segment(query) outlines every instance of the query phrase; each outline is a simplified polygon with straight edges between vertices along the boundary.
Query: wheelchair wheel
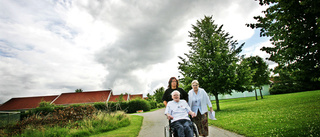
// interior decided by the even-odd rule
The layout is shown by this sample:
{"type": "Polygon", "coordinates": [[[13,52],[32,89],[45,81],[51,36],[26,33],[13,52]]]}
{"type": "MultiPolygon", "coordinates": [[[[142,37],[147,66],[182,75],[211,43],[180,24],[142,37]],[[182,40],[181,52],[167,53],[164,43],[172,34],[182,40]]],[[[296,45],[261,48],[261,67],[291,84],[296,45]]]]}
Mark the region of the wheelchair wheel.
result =
{"type": "Polygon", "coordinates": [[[194,137],[199,137],[199,134],[198,129],[195,123],[193,123],[193,127],[194,137]]]}
{"type": "Polygon", "coordinates": [[[172,137],[172,136],[169,125],[168,125],[164,127],[164,131],[165,137],[172,137]]]}

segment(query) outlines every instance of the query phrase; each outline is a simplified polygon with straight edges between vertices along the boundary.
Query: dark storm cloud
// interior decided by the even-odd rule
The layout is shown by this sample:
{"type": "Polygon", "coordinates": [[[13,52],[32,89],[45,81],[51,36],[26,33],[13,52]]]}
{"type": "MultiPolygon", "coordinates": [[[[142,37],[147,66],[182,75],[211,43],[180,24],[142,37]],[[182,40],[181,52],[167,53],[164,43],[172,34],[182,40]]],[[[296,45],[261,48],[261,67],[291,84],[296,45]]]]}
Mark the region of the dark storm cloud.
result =
{"type": "MultiPolygon", "coordinates": [[[[177,41],[177,33],[181,28],[181,27],[186,25],[187,21],[196,17],[201,18],[205,15],[209,15],[214,12],[216,16],[223,16],[223,10],[229,6],[230,2],[224,1],[174,1],[140,1],[118,1],[114,2],[106,1],[91,1],[88,3],[81,5],[82,8],[87,10],[95,19],[103,20],[107,22],[117,29],[119,33],[118,39],[113,44],[107,45],[96,55],[97,61],[105,65],[109,74],[106,76],[105,87],[117,88],[119,86],[130,86],[125,89],[130,89],[136,92],[140,92],[146,89],[140,85],[147,84],[137,80],[140,77],[132,73],[136,70],[147,70],[146,68],[157,63],[161,63],[172,58],[176,58],[175,54],[173,50],[173,46],[177,41]]],[[[189,30],[183,30],[187,32],[189,30]]]]}
{"type": "Polygon", "coordinates": [[[126,84],[131,83],[127,88],[138,92],[144,90],[144,87],[139,86],[144,83],[138,80],[138,76],[132,73],[136,70],[145,69],[151,65],[163,62],[174,57],[173,45],[176,41],[175,37],[181,26],[185,25],[187,10],[191,9],[193,4],[187,2],[171,3],[167,1],[164,1],[160,3],[139,3],[128,1],[129,3],[125,3],[127,1],[123,1],[124,3],[118,5],[112,5],[112,3],[105,3],[100,5],[107,5],[111,8],[103,11],[103,13],[98,12],[94,9],[89,11],[96,17],[105,20],[117,28],[120,33],[117,40],[111,45],[106,45],[97,55],[97,60],[106,66],[109,73],[106,77],[105,86],[107,87],[126,86],[126,84]]]}
{"type": "Polygon", "coordinates": [[[250,36],[249,31],[243,29],[245,23],[244,18],[252,17],[259,7],[258,2],[245,0],[234,1],[230,0],[177,0],[173,1],[167,0],[74,0],[55,1],[49,0],[40,1],[32,0],[27,2],[20,1],[0,0],[0,7],[0,104],[13,97],[49,95],[58,95],[64,92],[72,92],[76,89],[81,88],[85,91],[113,88],[116,93],[143,93],[150,92],[160,86],[167,86],[167,82],[170,77],[179,75],[177,68],[177,56],[186,52],[188,33],[191,29],[191,25],[206,15],[212,15],[216,22],[229,27],[227,31],[234,30],[232,35],[250,36]]]}

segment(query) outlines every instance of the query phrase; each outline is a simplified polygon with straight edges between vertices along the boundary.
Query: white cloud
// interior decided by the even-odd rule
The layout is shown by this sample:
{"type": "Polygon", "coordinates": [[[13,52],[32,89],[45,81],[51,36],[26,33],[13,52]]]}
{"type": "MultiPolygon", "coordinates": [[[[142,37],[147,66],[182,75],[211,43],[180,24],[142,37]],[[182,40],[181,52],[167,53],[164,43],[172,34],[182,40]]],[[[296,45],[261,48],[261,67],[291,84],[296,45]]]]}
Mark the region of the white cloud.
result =
{"type": "Polygon", "coordinates": [[[261,50],[262,47],[273,47],[273,46],[269,40],[265,41],[263,41],[254,45],[251,46],[243,49],[243,54],[247,55],[246,56],[246,57],[253,56],[258,56],[264,59],[269,66],[270,69],[274,69],[277,65],[276,63],[266,59],[270,57],[270,55],[266,53],[267,52],[261,50]]]}
{"type": "Polygon", "coordinates": [[[228,0],[222,1],[215,0],[211,1],[202,0],[198,1],[129,1],[100,1],[96,0],[66,1],[18,1],[2,0],[0,4],[0,73],[2,77],[0,77],[0,104],[13,97],[23,96],[59,94],[63,92],[72,92],[79,87],[85,90],[97,90],[112,88],[118,94],[123,92],[148,94],[161,86],[166,87],[168,79],[173,76],[178,77],[178,56],[182,56],[187,51],[188,31],[191,31],[191,25],[206,15],[212,15],[218,25],[224,24],[224,29],[238,40],[244,40],[249,38],[253,35],[254,31],[244,25],[253,21],[252,17],[259,14],[262,8],[254,1],[241,0],[237,1],[228,0]]]}

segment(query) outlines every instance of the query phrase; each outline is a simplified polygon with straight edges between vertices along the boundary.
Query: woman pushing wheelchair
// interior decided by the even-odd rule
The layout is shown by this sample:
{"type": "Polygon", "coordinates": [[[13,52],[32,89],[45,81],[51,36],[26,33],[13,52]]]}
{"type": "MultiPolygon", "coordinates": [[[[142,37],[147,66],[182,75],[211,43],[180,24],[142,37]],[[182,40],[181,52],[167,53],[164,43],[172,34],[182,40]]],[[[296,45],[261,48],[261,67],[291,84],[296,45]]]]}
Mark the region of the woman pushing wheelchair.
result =
{"type": "Polygon", "coordinates": [[[165,114],[170,121],[171,123],[171,127],[175,129],[179,137],[193,137],[194,133],[193,132],[193,124],[188,115],[188,114],[192,116],[193,117],[197,116],[196,115],[191,109],[188,104],[185,100],[180,100],[180,92],[176,90],[171,93],[172,97],[173,100],[168,102],[165,110],[165,114]]]}

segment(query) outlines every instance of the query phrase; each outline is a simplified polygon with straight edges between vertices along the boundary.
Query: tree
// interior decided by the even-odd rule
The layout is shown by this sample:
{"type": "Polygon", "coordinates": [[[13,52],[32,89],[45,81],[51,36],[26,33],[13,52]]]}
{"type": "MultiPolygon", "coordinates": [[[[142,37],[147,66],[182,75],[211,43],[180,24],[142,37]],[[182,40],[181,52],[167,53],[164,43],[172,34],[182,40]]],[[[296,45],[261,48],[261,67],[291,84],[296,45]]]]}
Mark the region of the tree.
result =
{"type": "Polygon", "coordinates": [[[252,79],[254,74],[256,73],[256,71],[250,67],[250,62],[244,58],[242,57],[241,56],[241,61],[236,70],[236,74],[238,78],[235,85],[234,85],[237,92],[242,92],[242,93],[246,91],[251,92],[253,91],[252,85],[253,85],[252,79]]]}
{"type": "Polygon", "coordinates": [[[256,89],[259,89],[260,91],[260,95],[263,100],[263,96],[261,90],[263,85],[268,84],[269,84],[269,82],[270,76],[269,78],[270,72],[268,68],[268,65],[261,57],[257,56],[252,56],[245,59],[246,60],[247,60],[251,69],[253,69],[255,73],[254,74],[252,79],[253,85],[255,90],[256,100],[258,100],[257,97],[256,89]]]}
{"type": "Polygon", "coordinates": [[[254,16],[258,23],[246,25],[254,29],[259,28],[261,37],[267,36],[272,38],[270,40],[274,46],[272,47],[263,47],[262,50],[270,54],[269,60],[276,62],[279,65],[275,68],[274,72],[279,74],[281,79],[281,75],[289,73],[290,78],[285,80],[293,80],[288,83],[294,83],[292,84],[304,88],[300,90],[311,90],[320,89],[320,38],[320,0],[276,0],[278,1],[271,0],[259,0],[261,5],[268,5],[269,7],[263,12],[265,16],[254,16]]]}
{"type": "Polygon", "coordinates": [[[154,100],[155,102],[155,97],[149,93],[147,95],[147,100],[154,100]]]}
{"type": "Polygon", "coordinates": [[[188,54],[185,53],[186,58],[179,56],[180,60],[178,70],[179,68],[180,72],[184,77],[181,81],[186,85],[190,84],[193,79],[197,79],[199,82],[201,87],[205,89],[209,93],[214,94],[216,101],[217,110],[220,110],[218,94],[231,94],[232,90],[236,90],[237,88],[241,87],[239,80],[239,75],[236,74],[239,58],[239,54],[244,43],[237,48],[236,49],[237,41],[232,40],[232,36],[229,36],[229,33],[225,33],[221,26],[214,24],[214,20],[210,16],[205,16],[203,20],[197,21],[196,25],[192,25],[193,31],[189,32],[189,36],[192,40],[187,44],[191,49],[188,54]]]}
{"type": "Polygon", "coordinates": [[[83,90],[81,89],[76,89],[75,91],[76,93],[83,92],[83,90]]]}
{"type": "Polygon", "coordinates": [[[154,96],[157,103],[162,103],[162,97],[164,93],[165,92],[164,87],[161,87],[157,89],[154,91],[154,96]]]}
{"type": "Polygon", "coordinates": [[[161,87],[157,89],[153,92],[153,95],[149,94],[150,93],[147,94],[148,100],[153,100],[157,102],[158,103],[162,103],[162,98],[164,94],[165,90],[164,87],[161,87]]]}

